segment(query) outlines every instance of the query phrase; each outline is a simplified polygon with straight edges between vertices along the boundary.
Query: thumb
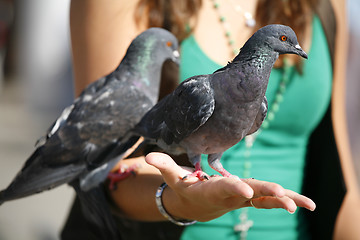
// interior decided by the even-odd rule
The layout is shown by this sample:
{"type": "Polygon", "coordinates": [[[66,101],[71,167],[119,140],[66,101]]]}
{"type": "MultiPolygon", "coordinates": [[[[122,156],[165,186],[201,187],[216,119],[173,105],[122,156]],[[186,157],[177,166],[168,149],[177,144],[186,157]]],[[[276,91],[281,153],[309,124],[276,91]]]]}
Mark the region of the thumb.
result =
{"type": "Polygon", "coordinates": [[[153,152],[151,153],[150,153],[145,157],[145,161],[159,170],[164,178],[165,182],[170,186],[177,183],[185,176],[189,174],[191,174],[192,173],[184,168],[183,168],[176,164],[174,160],[168,155],[163,153],[153,152]]]}

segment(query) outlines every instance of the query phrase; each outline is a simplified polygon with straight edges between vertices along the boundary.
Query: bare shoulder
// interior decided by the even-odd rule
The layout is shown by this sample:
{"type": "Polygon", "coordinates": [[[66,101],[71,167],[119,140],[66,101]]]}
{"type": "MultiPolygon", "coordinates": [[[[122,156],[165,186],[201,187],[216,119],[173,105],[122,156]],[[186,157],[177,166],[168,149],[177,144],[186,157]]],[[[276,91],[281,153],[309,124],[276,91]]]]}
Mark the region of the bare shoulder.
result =
{"type": "Polygon", "coordinates": [[[96,0],[78,0],[71,2],[70,13],[71,40],[72,44],[73,59],[75,80],[75,84],[77,95],[88,84],[106,75],[115,69],[125,54],[128,47],[132,40],[144,29],[136,24],[134,18],[135,11],[139,0],[134,0],[130,1],[126,0],[104,0],[100,1],[96,0]]]}
{"type": "MultiPolygon", "coordinates": [[[[145,26],[136,24],[134,16],[139,1],[137,0],[127,1],[129,0],[119,0],[115,1],[111,0],[101,0],[103,1],[91,0],[94,2],[96,11],[99,16],[94,16],[98,18],[98,24],[102,25],[100,27],[104,29],[105,35],[102,37],[111,37],[107,40],[118,46],[117,48],[121,50],[126,50],[128,46],[131,42],[138,34],[144,30],[145,26]]],[[[121,51],[123,54],[125,52],[121,51]]]]}
{"type": "Polygon", "coordinates": [[[332,6],[334,10],[336,18],[338,28],[338,32],[345,31],[347,30],[347,16],[346,5],[347,1],[345,0],[330,0],[332,6]]]}
{"type": "Polygon", "coordinates": [[[333,7],[335,12],[337,15],[340,14],[344,17],[345,17],[346,11],[345,12],[346,8],[346,0],[330,0],[331,3],[333,7]]]}

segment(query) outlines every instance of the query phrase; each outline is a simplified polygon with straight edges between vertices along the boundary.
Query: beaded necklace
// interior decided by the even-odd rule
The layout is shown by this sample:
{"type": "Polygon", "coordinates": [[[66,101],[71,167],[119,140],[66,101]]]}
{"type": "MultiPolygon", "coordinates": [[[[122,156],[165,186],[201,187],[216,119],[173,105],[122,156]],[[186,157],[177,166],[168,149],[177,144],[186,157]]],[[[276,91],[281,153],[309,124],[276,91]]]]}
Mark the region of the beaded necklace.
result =
{"type": "MultiPolygon", "coordinates": [[[[220,9],[220,5],[218,1],[216,0],[211,0],[213,7],[216,11],[218,15],[220,23],[222,24],[224,31],[225,36],[227,39],[228,44],[231,49],[231,53],[233,57],[237,55],[239,53],[239,49],[235,47],[235,40],[234,40],[230,30],[230,26],[227,22],[225,16],[221,13],[220,9]]],[[[243,13],[243,17],[245,18],[245,24],[246,26],[251,28],[255,26],[256,22],[251,13],[243,10],[240,5],[235,3],[234,0],[231,0],[231,2],[234,6],[235,11],[239,13],[243,13]]]]}
{"type": "MultiPolygon", "coordinates": [[[[268,128],[270,124],[274,119],[276,114],[279,110],[280,103],[283,101],[283,95],[286,91],[286,87],[290,79],[290,71],[291,69],[288,62],[286,58],[284,58],[284,64],[282,70],[282,77],[280,81],[279,86],[276,92],[275,98],[271,104],[266,117],[258,131],[251,135],[245,137],[245,144],[244,159],[242,159],[244,163],[243,168],[243,178],[249,178],[251,175],[251,151],[254,143],[258,135],[264,130],[268,128]]],[[[219,1],[215,0],[211,0],[213,7],[218,14],[219,20],[223,27],[225,36],[226,37],[233,56],[237,55],[239,53],[239,49],[235,45],[235,41],[231,33],[229,24],[227,22],[225,16],[221,14],[219,1]]],[[[234,232],[239,234],[239,240],[246,240],[249,229],[254,225],[253,221],[249,219],[248,212],[248,208],[241,208],[240,213],[238,217],[239,223],[234,226],[234,232]]],[[[245,26],[251,28],[255,26],[256,22],[251,13],[243,10],[240,5],[234,3],[236,2],[232,2],[233,5],[235,5],[235,11],[242,12],[245,19],[245,26]]]]}
{"type": "MultiPolygon", "coordinates": [[[[280,81],[279,86],[276,92],[275,97],[270,107],[266,117],[258,131],[251,135],[245,137],[245,142],[244,159],[241,160],[244,162],[243,169],[243,178],[249,178],[251,175],[251,151],[254,143],[258,135],[264,130],[269,128],[271,122],[275,119],[275,115],[279,110],[280,103],[283,101],[283,95],[290,80],[290,75],[291,68],[287,59],[284,57],[284,64],[282,70],[282,77],[280,81]]],[[[246,240],[247,234],[249,230],[254,224],[253,220],[249,220],[248,212],[248,208],[241,208],[240,211],[239,218],[240,222],[234,226],[234,231],[239,234],[239,240],[246,240]]]]}

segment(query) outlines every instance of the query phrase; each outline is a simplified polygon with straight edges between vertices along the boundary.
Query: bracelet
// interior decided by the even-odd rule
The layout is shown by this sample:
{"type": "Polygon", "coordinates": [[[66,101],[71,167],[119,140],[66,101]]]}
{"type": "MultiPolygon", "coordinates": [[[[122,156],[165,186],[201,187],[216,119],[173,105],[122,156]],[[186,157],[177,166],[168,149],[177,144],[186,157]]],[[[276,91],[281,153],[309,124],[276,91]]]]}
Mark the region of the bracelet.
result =
{"type": "Polygon", "coordinates": [[[158,189],[157,190],[155,196],[156,206],[157,204],[158,209],[163,216],[168,220],[173,223],[180,226],[186,226],[191,225],[196,223],[198,221],[186,220],[184,219],[180,220],[176,220],[169,214],[168,214],[163,205],[162,198],[162,194],[164,190],[168,185],[166,183],[162,183],[158,189]]]}

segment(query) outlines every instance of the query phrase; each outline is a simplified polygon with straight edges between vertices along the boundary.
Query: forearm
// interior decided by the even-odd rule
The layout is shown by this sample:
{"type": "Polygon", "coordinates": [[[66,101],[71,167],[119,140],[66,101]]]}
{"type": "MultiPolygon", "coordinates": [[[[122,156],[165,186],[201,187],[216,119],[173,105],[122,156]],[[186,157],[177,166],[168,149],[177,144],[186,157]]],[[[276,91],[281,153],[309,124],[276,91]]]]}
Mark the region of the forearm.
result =
{"type": "MultiPolygon", "coordinates": [[[[203,183],[196,179],[195,182],[191,181],[182,181],[181,177],[191,173],[185,169],[183,170],[174,171],[173,177],[177,183],[174,190],[168,185],[164,190],[162,196],[163,206],[170,215],[176,219],[184,219],[206,221],[216,218],[229,211],[236,208],[239,204],[234,203],[231,205],[225,203],[223,188],[219,186],[223,183],[214,179],[207,184],[203,184],[201,189],[199,185],[203,183]],[[213,195],[217,195],[219,197],[210,196],[206,198],[209,192],[213,195]],[[200,200],[205,197],[207,201],[200,200]]],[[[135,177],[130,177],[122,181],[118,182],[116,190],[109,192],[121,215],[132,219],[144,221],[163,221],[167,220],[161,214],[156,206],[155,195],[157,189],[165,180],[158,169],[146,163],[143,157],[123,160],[121,163],[130,166],[133,164],[142,164],[137,172],[135,177]]],[[[234,196],[228,197],[238,199],[241,204],[240,198],[243,198],[241,189],[237,194],[233,193],[234,196]]]]}
{"type": "MultiPolygon", "coordinates": [[[[168,186],[164,189],[162,196],[163,206],[170,215],[176,219],[187,219],[192,220],[207,221],[223,215],[223,214],[244,204],[244,190],[235,190],[228,196],[224,193],[228,183],[222,182],[228,180],[232,181],[232,179],[212,179],[212,181],[202,182],[197,180],[182,181],[181,177],[191,173],[179,167],[181,169],[172,172],[172,178],[168,184],[172,185],[176,182],[174,189],[168,186]],[[229,204],[230,200],[233,203],[229,204]]],[[[130,177],[122,181],[118,182],[116,190],[109,192],[112,198],[117,207],[120,214],[126,217],[137,220],[146,221],[163,221],[167,220],[161,214],[156,206],[155,197],[156,190],[165,180],[158,169],[146,163],[143,157],[123,160],[121,163],[130,166],[133,164],[142,164],[137,172],[135,177],[130,177]]],[[[245,185],[244,189],[249,186],[245,185]]]]}
{"type": "Polygon", "coordinates": [[[178,166],[168,155],[157,153],[151,153],[146,158],[147,164],[143,157],[129,160],[125,160],[120,163],[130,165],[139,162],[142,166],[135,177],[130,177],[118,183],[116,191],[110,191],[110,195],[117,206],[121,214],[129,218],[146,221],[161,221],[165,220],[157,208],[155,201],[155,193],[160,184],[165,181],[169,186],[165,188],[162,198],[163,204],[167,212],[175,218],[203,221],[208,221],[218,217],[234,209],[251,206],[250,199],[252,200],[252,204],[258,208],[282,208],[292,213],[296,210],[296,206],[304,207],[314,211],[315,205],[310,199],[289,190],[283,189],[280,185],[273,183],[261,181],[254,179],[241,180],[237,178],[213,177],[206,181],[200,181],[197,177],[192,177],[182,180],[182,177],[191,173],[188,169],[178,166]]]}
{"type": "MultiPolygon", "coordinates": [[[[138,220],[147,221],[161,221],[166,220],[160,213],[155,202],[155,193],[157,189],[164,181],[159,170],[145,162],[144,157],[138,157],[140,158],[128,159],[121,162],[123,164],[131,165],[139,162],[141,165],[135,177],[132,176],[122,181],[118,182],[116,190],[109,192],[120,213],[127,217],[138,220]]],[[[174,199],[174,193],[168,186],[163,193],[163,201],[165,207],[169,205],[168,200],[174,199]]]]}
{"type": "Polygon", "coordinates": [[[332,3],[337,19],[337,31],[335,51],[334,79],[332,113],[334,127],[334,131],[339,153],[341,166],[347,191],[336,220],[336,223],[334,231],[334,239],[360,239],[360,229],[357,224],[360,220],[360,211],[359,207],[360,201],[360,196],[359,187],[354,169],[353,160],[351,155],[348,131],[346,124],[346,104],[345,100],[346,90],[346,64],[348,49],[348,35],[346,11],[346,1],[333,0],[332,3]]]}
{"type": "Polygon", "coordinates": [[[75,90],[77,95],[90,83],[108,74],[116,68],[125,54],[127,48],[134,37],[144,29],[144,26],[138,28],[133,19],[133,14],[137,1],[133,1],[119,0],[115,1],[111,0],[72,0],[70,10],[70,25],[72,49],[73,61],[73,68],[75,80],[75,90]]]}

